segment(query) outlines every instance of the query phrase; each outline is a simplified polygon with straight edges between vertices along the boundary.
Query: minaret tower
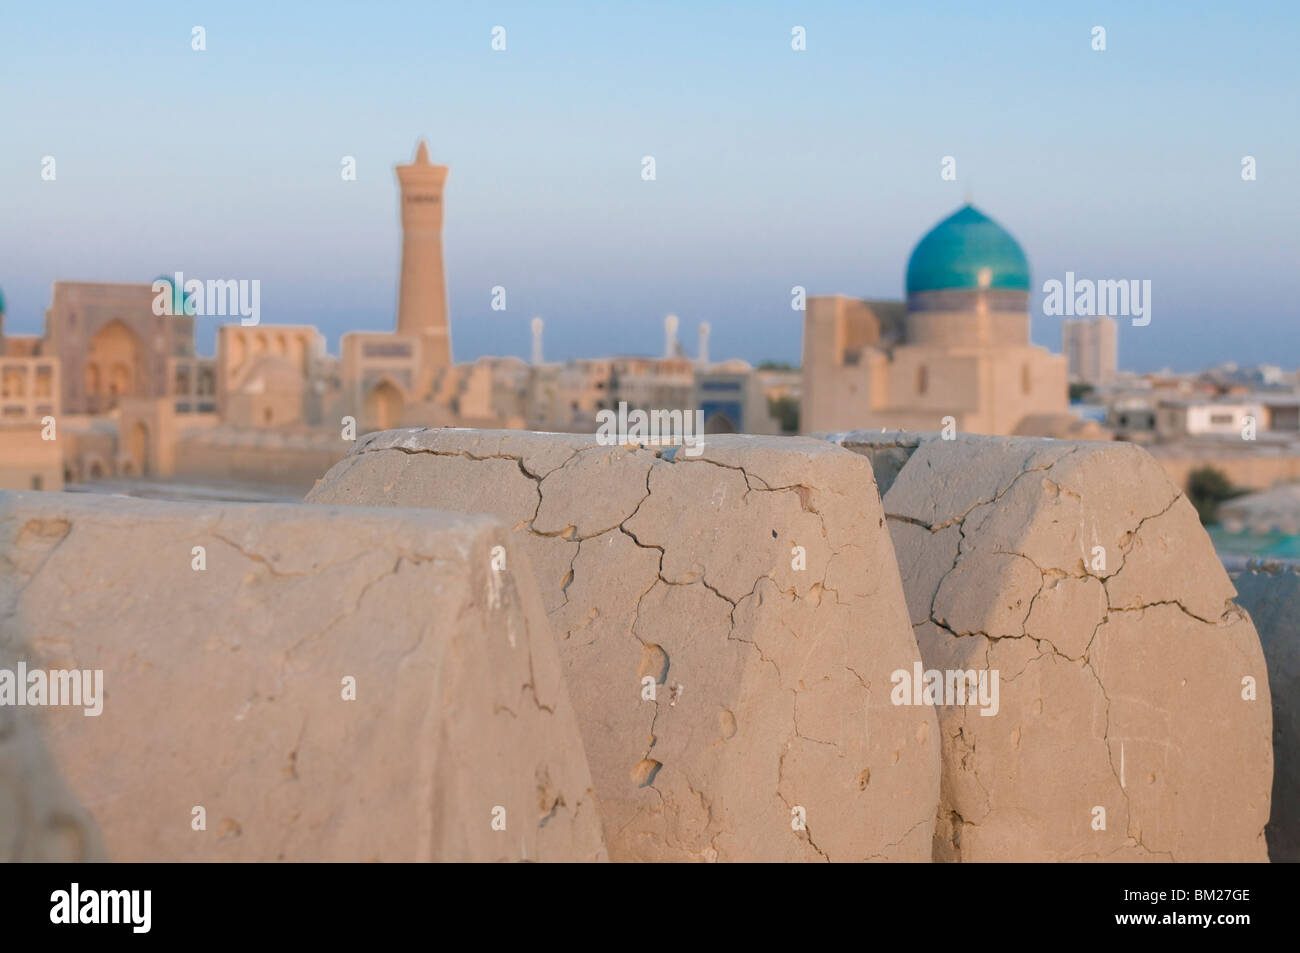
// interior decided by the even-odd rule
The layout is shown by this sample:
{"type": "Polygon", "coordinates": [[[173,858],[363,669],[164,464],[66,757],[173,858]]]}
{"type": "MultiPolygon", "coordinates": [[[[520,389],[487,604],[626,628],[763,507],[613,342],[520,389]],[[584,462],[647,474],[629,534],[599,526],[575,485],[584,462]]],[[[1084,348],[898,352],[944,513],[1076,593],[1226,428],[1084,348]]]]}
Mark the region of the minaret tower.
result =
{"type": "Polygon", "coordinates": [[[676,315],[668,315],[664,320],[665,340],[664,359],[671,359],[677,356],[677,336],[679,321],[676,315]]]}
{"type": "Polygon", "coordinates": [[[400,190],[403,240],[397,323],[397,334],[420,340],[422,358],[416,388],[421,399],[428,393],[435,373],[452,363],[442,248],[443,190],[449,167],[430,164],[426,143],[420,140],[413,163],[396,167],[400,190]]]}
{"type": "Polygon", "coordinates": [[[544,363],[543,351],[543,335],[544,323],[542,318],[539,316],[533,318],[531,322],[532,342],[531,363],[536,366],[540,365],[544,363]]]}

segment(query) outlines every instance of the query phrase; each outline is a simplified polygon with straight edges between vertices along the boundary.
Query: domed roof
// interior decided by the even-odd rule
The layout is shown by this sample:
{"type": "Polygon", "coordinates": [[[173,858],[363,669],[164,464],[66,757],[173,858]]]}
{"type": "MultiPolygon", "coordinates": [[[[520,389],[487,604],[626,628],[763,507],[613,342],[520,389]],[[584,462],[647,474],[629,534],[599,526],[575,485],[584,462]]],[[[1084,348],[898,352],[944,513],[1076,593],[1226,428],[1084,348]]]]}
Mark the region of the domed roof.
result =
{"type": "Polygon", "coordinates": [[[0,314],[5,314],[5,303],[2,289],[0,291],[0,314]]]}
{"type": "Polygon", "coordinates": [[[968,204],[939,223],[924,236],[913,251],[907,267],[906,293],[948,290],[980,290],[989,289],[1029,291],[1029,266],[1021,247],[1005,229],[972,205],[968,204]]]}
{"type": "Polygon", "coordinates": [[[172,315],[182,315],[193,314],[193,293],[184,291],[176,287],[175,281],[171,277],[164,275],[160,275],[154,279],[153,285],[164,281],[172,290],[172,315]]]}

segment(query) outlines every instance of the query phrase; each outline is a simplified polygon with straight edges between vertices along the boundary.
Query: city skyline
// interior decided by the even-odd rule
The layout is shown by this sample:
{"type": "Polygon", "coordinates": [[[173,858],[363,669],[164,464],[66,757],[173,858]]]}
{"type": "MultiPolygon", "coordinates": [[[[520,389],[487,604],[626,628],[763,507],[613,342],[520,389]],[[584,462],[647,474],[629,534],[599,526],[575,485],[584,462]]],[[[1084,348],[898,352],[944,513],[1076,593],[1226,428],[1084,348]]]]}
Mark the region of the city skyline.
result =
{"type": "MultiPolygon", "coordinates": [[[[1023,934],[1149,925],[1245,930],[1277,917],[1253,879],[1212,890],[1143,887],[1127,865],[1300,862],[1300,307],[1295,302],[1300,5],[1118,0],[750,3],[648,2],[130,3],[51,0],[0,17],[0,582],[0,862],[28,863],[10,925],[185,935],[216,919],[250,931],[321,920],[298,892],[223,884],[231,863],[888,863],[1072,865],[1071,911],[1000,916],[1023,934]],[[87,883],[82,863],[185,864],[154,884],[87,883]]],[[[367,931],[411,905],[381,882],[346,915],[367,931]]],[[[911,934],[934,897],[914,888],[881,919],[911,934]]]]}
{"type": "MultiPolygon", "coordinates": [[[[753,13],[619,10],[423,9],[407,5],[389,23],[366,23],[330,6],[308,19],[248,8],[177,15],[156,4],[114,14],[66,3],[67,27],[55,38],[33,14],[13,13],[4,49],[14,94],[3,110],[12,145],[0,159],[0,211],[9,226],[0,257],[10,333],[38,333],[54,280],[147,282],[160,273],[261,280],[264,322],[320,326],[335,353],[341,332],[393,327],[400,251],[392,163],[426,137],[433,162],[450,166],[444,234],[450,311],[457,361],[489,354],[528,356],[532,316],[546,319],[548,359],[658,352],[664,314],[679,314],[686,341],[703,320],[713,325],[712,355],[798,363],[802,315],[790,309],[790,288],[900,300],[908,254],[927,229],[959,207],[969,195],[1022,242],[1030,261],[1034,342],[1060,351],[1061,319],[1042,315],[1042,283],[1066,275],[1153,282],[1153,323],[1141,329],[1119,322],[1120,368],[1189,370],[1226,360],[1296,365],[1293,328],[1300,312],[1284,285],[1298,247],[1289,213],[1298,203],[1294,125],[1278,122],[1294,80],[1295,13],[1266,3],[1253,24],[1226,14],[1170,19],[1104,4],[1051,15],[1003,4],[977,17],[953,7],[926,24],[924,62],[913,42],[894,49],[887,39],[920,29],[902,15],[827,5],[793,11],[767,4],[753,13]],[[1093,23],[1107,26],[1107,50],[1089,48],[1093,23]],[[207,49],[191,50],[191,25],[204,25],[207,49]],[[805,26],[808,50],[791,50],[793,26],[805,26]],[[1241,180],[1244,155],[1257,159],[1258,180],[1241,180]],[[356,157],[357,181],[341,179],[342,157],[356,157]],[[656,157],[656,181],[642,180],[642,156],[656,157]],[[490,308],[495,286],[507,288],[507,311],[490,308]],[[493,52],[491,29],[505,26],[507,49],[493,52]],[[57,159],[56,181],[40,178],[45,155],[57,159]],[[939,177],[945,155],[956,158],[956,180],[939,177]],[[258,85],[282,90],[268,101],[258,85]]],[[[216,326],[199,321],[198,347],[211,354],[216,326]]]]}

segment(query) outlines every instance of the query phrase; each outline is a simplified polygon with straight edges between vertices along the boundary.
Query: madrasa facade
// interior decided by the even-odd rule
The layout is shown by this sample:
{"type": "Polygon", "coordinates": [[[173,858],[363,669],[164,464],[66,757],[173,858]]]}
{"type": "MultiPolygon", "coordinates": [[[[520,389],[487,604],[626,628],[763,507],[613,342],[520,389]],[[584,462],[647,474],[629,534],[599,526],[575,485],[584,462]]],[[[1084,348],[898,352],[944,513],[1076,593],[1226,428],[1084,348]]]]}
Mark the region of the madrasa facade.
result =
{"type": "Polygon", "coordinates": [[[841,295],[808,297],[803,333],[801,430],[812,432],[866,429],[929,431],[1086,438],[1097,428],[1068,412],[1067,359],[1030,343],[1030,285],[1029,265],[1021,246],[1006,229],[969,203],[933,227],[915,247],[907,264],[904,301],[865,300],[841,295]]]}

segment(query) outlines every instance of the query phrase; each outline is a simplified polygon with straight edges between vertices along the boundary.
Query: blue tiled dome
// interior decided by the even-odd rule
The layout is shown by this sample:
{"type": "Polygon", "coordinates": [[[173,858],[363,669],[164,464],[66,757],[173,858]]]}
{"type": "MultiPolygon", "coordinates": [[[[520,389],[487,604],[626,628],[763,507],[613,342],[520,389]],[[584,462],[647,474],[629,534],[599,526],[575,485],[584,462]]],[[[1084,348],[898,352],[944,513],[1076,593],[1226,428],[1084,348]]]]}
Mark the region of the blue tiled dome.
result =
{"type": "Polygon", "coordinates": [[[1021,247],[1005,229],[973,206],[968,204],[938,224],[924,236],[913,251],[908,264],[906,278],[906,293],[953,290],[997,290],[1030,291],[1029,265],[1021,247]]]}

